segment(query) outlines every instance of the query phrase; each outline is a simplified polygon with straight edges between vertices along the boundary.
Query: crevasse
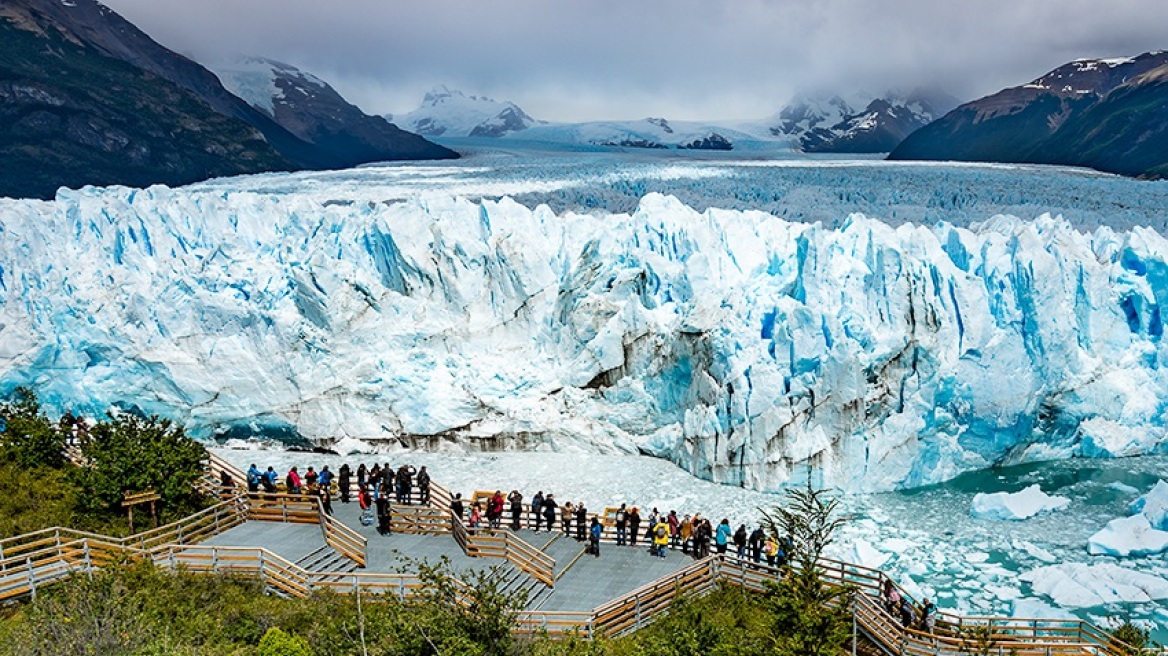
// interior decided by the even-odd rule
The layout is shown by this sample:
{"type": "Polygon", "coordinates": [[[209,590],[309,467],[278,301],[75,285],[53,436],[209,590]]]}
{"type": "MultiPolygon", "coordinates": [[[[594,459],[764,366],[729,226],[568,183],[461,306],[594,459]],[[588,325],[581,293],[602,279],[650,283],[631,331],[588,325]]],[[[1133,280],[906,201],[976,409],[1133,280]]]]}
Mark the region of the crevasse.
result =
{"type": "Polygon", "coordinates": [[[309,196],[157,188],[62,191],[54,202],[0,201],[0,391],[31,384],[51,407],[99,413],[115,405],[172,417],[205,438],[258,433],[330,443],[348,436],[388,448],[542,449],[645,453],[665,458],[708,480],[766,490],[806,481],[858,492],[926,485],[993,464],[1078,456],[1111,457],[1164,451],[1168,378],[1161,367],[1164,302],[1168,302],[1168,243],[1154,230],[1077,232],[1061,219],[995,217],[974,228],[889,226],[855,214],[838,230],[782,220],[760,212],[694,211],[669,196],[648,195],[632,215],[556,215],[544,207],[426,195],[405,202],[321,204],[309,196]]]}

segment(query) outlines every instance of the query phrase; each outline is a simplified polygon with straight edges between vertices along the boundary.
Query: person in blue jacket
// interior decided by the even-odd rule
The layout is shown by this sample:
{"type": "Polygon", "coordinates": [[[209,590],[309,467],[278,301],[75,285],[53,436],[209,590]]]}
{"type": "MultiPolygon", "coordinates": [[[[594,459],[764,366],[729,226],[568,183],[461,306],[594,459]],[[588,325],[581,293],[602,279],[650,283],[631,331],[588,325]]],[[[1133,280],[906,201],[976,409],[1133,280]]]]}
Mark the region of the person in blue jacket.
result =
{"type": "Polygon", "coordinates": [[[248,491],[252,493],[258,492],[261,482],[260,480],[263,475],[258,468],[253,462],[247,472],[247,483],[248,491]]]}
{"type": "Polygon", "coordinates": [[[595,557],[599,557],[599,551],[600,541],[603,529],[598,519],[594,516],[591,521],[590,530],[590,551],[595,557]]]}
{"type": "Polygon", "coordinates": [[[724,518],[718,526],[715,535],[715,542],[718,555],[727,553],[728,544],[733,532],[730,526],[728,519],[724,518]]]}

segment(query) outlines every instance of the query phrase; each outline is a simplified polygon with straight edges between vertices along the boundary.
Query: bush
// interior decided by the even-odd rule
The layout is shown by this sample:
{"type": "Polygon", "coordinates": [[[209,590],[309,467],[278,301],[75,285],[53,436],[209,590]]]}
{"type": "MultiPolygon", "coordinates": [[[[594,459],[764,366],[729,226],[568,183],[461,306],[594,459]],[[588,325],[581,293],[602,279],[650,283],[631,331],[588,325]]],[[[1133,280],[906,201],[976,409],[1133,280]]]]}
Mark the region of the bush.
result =
{"type": "Polygon", "coordinates": [[[138,493],[153,489],[161,496],[160,504],[173,516],[184,515],[200,507],[200,497],[193,489],[193,484],[202,474],[205,448],[185,435],[184,429],[156,416],[142,417],[130,414],[122,414],[97,424],[91,429],[89,438],[82,446],[83,455],[89,460],[90,466],[84,469],[82,476],[85,498],[93,512],[121,512],[121,504],[126,493],[138,493]]]}
{"type": "Polygon", "coordinates": [[[64,452],[66,433],[44,415],[35,392],[25,387],[15,389],[14,400],[0,405],[0,442],[4,459],[26,468],[39,467],[61,468],[65,463],[64,452]]]}
{"type": "Polygon", "coordinates": [[[308,643],[303,638],[289,634],[277,627],[271,627],[263,636],[259,644],[259,656],[310,656],[311,652],[308,643]]]}

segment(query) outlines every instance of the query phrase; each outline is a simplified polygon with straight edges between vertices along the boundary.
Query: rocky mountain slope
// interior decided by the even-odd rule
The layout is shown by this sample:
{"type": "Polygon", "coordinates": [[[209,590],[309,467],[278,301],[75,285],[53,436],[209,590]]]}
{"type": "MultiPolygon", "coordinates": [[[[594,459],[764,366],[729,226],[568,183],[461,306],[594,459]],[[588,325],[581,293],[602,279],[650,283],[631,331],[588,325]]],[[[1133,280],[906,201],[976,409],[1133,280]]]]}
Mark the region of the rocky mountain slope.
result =
{"type": "Polygon", "coordinates": [[[275,150],[259,131],[242,120],[218,113],[194,92],[104,53],[81,39],[76,33],[23,2],[6,3],[0,7],[0,161],[0,196],[51,198],[59,187],[119,183],[140,186],[156,183],[181,184],[210,177],[292,168],[294,164],[275,150]]]}
{"type": "Polygon", "coordinates": [[[961,106],[939,120],[910,135],[890,154],[891,159],[953,160],[1061,164],[1086,166],[1127,175],[1163,175],[1168,161],[1168,149],[1164,149],[1168,96],[1163,67],[1168,64],[1168,52],[1152,52],[1129,58],[1075,60],[1023,85],[1012,87],[961,106]]]}
{"type": "Polygon", "coordinates": [[[960,103],[957,99],[938,90],[919,89],[907,94],[891,92],[875,97],[862,94],[847,98],[834,94],[799,94],[770,121],[769,130],[774,137],[790,137],[803,152],[840,153],[874,153],[891,151],[909,134],[943,115],[960,103]]]}
{"type": "Polygon", "coordinates": [[[326,82],[289,64],[259,57],[239,57],[234,59],[210,65],[226,88],[251,106],[300,139],[314,145],[340,162],[353,164],[383,160],[446,158],[452,155],[450,151],[402,129],[379,116],[370,116],[346,100],[326,82]]]}
{"type": "Polygon", "coordinates": [[[163,47],[113,11],[94,0],[6,0],[0,7],[0,27],[5,37],[0,49],[0,109],[6,121],[0,132],[0,151],[6,154],[2,193],[15,196],[51,196],[60,185],[183,183],[215,176],[296,168],[340,168],[375,160],[456,157],[455,153],[411,135],[390,129],[400,141],[370,145],[349,138],[305,140],[225,89],[216,76],[201,65],[163,47]]]}

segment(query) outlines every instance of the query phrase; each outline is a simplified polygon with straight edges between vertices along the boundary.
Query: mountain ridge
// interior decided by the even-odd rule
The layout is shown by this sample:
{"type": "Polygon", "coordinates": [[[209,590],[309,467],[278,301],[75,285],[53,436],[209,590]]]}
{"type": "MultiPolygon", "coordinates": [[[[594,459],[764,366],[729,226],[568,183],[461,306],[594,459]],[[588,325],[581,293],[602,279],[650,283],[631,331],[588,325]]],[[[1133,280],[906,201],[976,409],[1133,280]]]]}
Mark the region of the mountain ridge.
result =
{"type": "Polygon", "coordinates": [[[1164,176],[1168,160],[1162,145],[1168,142],[1168,126],[1161,118],[1168,110],[1168,86],[1162,84],[1164,71],[1143,77],[1168,65],[1168,52],[1154,51],[1130,57],[1102,59],[1077,59],[1058,67],[1033,80],[961,105],[940,119],[911,134],[888,156],[894,160],[955,160],[1051,164],[1085,166],[1107,172],[1139,176],[1164,176]]]}

